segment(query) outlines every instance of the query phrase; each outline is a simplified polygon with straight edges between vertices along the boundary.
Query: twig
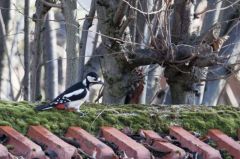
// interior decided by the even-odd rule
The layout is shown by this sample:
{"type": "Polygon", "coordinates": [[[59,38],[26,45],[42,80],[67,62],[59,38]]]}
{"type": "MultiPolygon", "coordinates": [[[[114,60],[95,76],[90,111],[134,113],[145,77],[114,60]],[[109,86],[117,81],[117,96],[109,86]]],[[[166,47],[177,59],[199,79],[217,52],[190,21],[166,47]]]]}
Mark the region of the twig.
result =
{"type": "Polygon", "coordinates": [[[98,118],[100,115],[101,117],[101,115],[108,107],[109,106],[105,106],[105,107],[97,116],[93,121],[90,126],[90,130],[91,129],[94,123],[98,118]]]}
{"type": "Polygon", "coordinates": [[[99,91],[97,99],[94,101],[95,103],[98,102],[103,95],[103,84],[99,91]]]}

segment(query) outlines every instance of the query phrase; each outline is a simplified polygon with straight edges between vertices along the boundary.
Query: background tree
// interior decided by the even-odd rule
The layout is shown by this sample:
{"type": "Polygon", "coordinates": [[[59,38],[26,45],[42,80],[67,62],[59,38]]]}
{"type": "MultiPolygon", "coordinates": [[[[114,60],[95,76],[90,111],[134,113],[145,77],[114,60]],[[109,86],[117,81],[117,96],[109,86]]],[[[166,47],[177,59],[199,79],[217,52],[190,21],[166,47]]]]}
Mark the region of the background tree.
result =
{"type": "Polygon", "coordinates": [[[66,42],[67,61],[66,78],[66,87],[68,87],[72,85],[77,82],[78,76],[77,77],[78,67],[77,49],[77,37],[79,29],[78,26],[79,25],[77,21],[76,21],[77,1],[62,0],[63,8],[63,13],[65,18],[66,24],[66,35],[67,33],[66,42]]]}
{"type": "MultiPolygon", "coordinates": [[[[99,0],[97,3],[97,13],[100,26],[100,30],[102,34],[102,41],[104,45],[108,50],[103,58],[104,78],[106,82],[104,96],[103,98],[105,103],[123,103],[126,94],[130,91],[129,89],[139,78],[133,73],[136,68],[142,65],[152,64],[156,63],[164,66],[165,69],[164,74],[170,87],[172,99],[172,103],[176,104],[185,103],[192,103],[193,98],[195,91],[194,84],[197,84],[201,80],[194,71],[208,66],[212,66],[219,63],[222,63],[222,67],[227,67],[223,57],[217,55],[222,46],[218,44],[217,49],[213,47],[214,42],[227,40],[225,34],[220,34],[212,38],[209,34],[201,33],[201,25],[203,24],[199,18],[204,19],[204,15],[201,15],[208,9],[206,1],[189,1],[181,0],[172,2],[170,1],[165,1],[159,4],[161,7],[158,13],[152,15],[157,17],[162,10],[165,15],[158,17],[162,20],[157,23],[159,27],[154,33],[154,18],[148,23],[150,36],[152,43],[143,47],[137,47],[133,51],[129,49],[124,49],[129,46],[126,42],[130,42],[125,35],[126,29],[131,17],[126,10],[130,7],[141,12],[141,9],[132,7],[131,4],[126,1],[109,1],[99,0]],[[172,21],[172,25],[170,25],[170,20],[172,21]],[[170,26],[174,26],[172,30],[170,26]]],[[[228,17],[227,21],[231,21],[231,17],[228,17]]],[[[214,27],[210,32],[216,31],[214,27]]],[[[156,4],[162,1],[155,1],[156,4]]],[[[228,1],[232,7],[234,5],[228,1]]]]}
{"type": "MultiPolygon", "coordinates": [[[[12,0],[9,9],[1,7],[1,11],[13,11],[17,18],[10,19],[11,23],[19,23],[13,27],[9,27],[9,32],[2,36],[6,42],[6,48],[9,48],[7,68],[8,75],[3,75],[9,83],[8,89],[1,92],[9,95],[5,96],[10,99],[22,99],[20,85],[24,82],[26,89],[26,79],[23,80],[23,72],[27,75],[27,62],[31,64],[31,101],[39,100],[42,95],[49,99],[54,98],[58,93],[79,80],[89,71],[95,71],[103,75],[105,82],[102,99],[104,103],[142,103],[157,104],[166,103],[183,104],[181,103],[216,105],[228,81],[226,79],[238,72],[238,49],[239,5],[239,1],[203,0],[148,0],[133,0],[129,1],[123,0],[103,0],[81,1],[75,0],[71,1],[61,0],[35,0],[36,13],[32,8],[27,16],[27,6],[25,12],[18,6],[22,3],[12,0]],[[26,49],[30,43],[31,57],[26,55],[23,65],[23,36],[19,35],[22,28],[21,21],[25,16],[25,21],[29,20],[29,33],[25,29],[26,49]],[[50,10],[56,19],[45,19],[50,10]],[[52,24],[59,27],[51,29],[52,24]],[[168,85],[162,83],[165,79],[168,85]],[[50,26],[44,25],[51,22],[50,26]],[[47,79],[44,80],[43,73],[47,79]],[[49,86],[50,81],[54,83],[49,86]],[[58,83],[58,91],[56,84],[58,83]]],[[[30,7],[34,3],[30,1],[30,7]]]]}
{"type": "Polygon", "coordinates": [[[54,12],[49,10],[46,21],[45,26],[43,41],[43,51],[44,49],[43,59],[45,62],[44,67],[45,71],[45,95],[47,100],[53,100],[58,94],[58,67],[57,54],[56,47],[57,43],[56,38],[56,33],[53,20],[54,20],[54,12]]]}
{"type": "Polygon", "coordinates": [[[33,17],[35,22],[34,41],[33,43],[34,47],[32,54],[33,54],[32,57],[31,69],[32,67],[31,74],[31,90],[32,88],[31,97],[31,101],[35,101],[40,99],[38,98],[41,98],[40,88],[41,88],[40,84],[41,78],[41,72],[42,54],[42,32],[44,28],[45,20],[47,12],[51,9],[51,7],[44,4],[40,1],[36,1],[35,5],[36,7],[36,12],[33,17]]]}
{"type": "Polygon", "coordinates": [[[24,17],[24,75],[23,84],[24,100],[25,100],[29,101],[31,98],[30,93],[31,95],[30,88],[30,64],[29,66],[30,60],[30,56],[29,35],[29,0],[25,0],[24,17]]]}

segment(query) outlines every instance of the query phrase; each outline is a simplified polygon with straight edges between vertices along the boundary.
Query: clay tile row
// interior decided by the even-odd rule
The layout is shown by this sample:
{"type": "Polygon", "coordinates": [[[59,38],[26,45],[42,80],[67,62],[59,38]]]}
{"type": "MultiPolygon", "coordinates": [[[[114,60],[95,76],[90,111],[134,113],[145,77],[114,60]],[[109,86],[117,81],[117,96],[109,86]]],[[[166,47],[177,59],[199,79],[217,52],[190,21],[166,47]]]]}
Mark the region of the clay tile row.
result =
{"type": "Polygon", "coordinates": [[[160,136],[155,132],[151,130],[141,130],[141,134],[142,133],[144,134],[146,138],[146,142],[157,150],[167,154],[160,158],[163,159],[183,159],[186,154],[184,150],[178,147],[167,141],[160,136]]]}
{"type": "Polygon", "coordinates": [[[177,126],[174,126],[170,127],[170,135],[174,136],[180,143],[182,147],[189,149],[192,152],[196,152],[202,156],[203,158],[204,159],[221,159],[221,157],[220,152],[207,144],[203,142],[193,135],[187,131],[182,128],[182,127],[177,126]]]}
{"type": "MultiPolygon", "coordinates": [[[[0,126],[0,139],[3,144],[0,144],[0,159],[11,159],[15,156],[18,157],[22,156],[23,158],[30,159],[34,158],[43,159],[53,158],[60,159],[82,159],[79,153],[89,156],[90,158],[101,159],[137,158],[138,159],[150,159],[151,157],[152,148],[158,152],[162,153],[162,156],[156,155],[157,158],[166,159],[182,159],[188,154],[185,151],[198,153],[203,159],[221,159],[220,152],[202,141],[181,127],[175,126],[170,127],[170,135],[176,138],[180,145],[176,146],[175,143],[171,143],[163,138],[155,132],[151,130],[141,130],[140,133],[145,138],[143,143],[139,143],[120,131],[112,127],[102,127],[100,131],[100,137],[98,139],[81,128],[77,127],[70,127],[65,135],[64,141],[52,133],[42,126],[30,126],[26,137],[21,134],[9,126],[0,126]],[[69,141],[74,141],[71,143],[66,143],[69,141]]],[[[212,140],[216,142],[218,149],[223,149],[228,151],[230,155],[237,159],[240,157],[240,144],[235,141],[222,132],[216,129],[210,129],[208,135],[212,140]]]]}
{"type": "Polygon", "coordinates": [[[117,157],[111,148],[93,136],[84,130],[78,127],[70,127],[65,135],[66,137],[71,138],[78,143],[80,147],[85,153],[93,158],[102,159],[112,159],[117,157]]]}
{"type": "Polygon", "coordinates": [[[60,159],[68,159],[75,158],[73,159],[81,158],[78,153],[76,148],[73,146],[65,142],[49,131],[45,128],[41,126],[30,126],[29,130],[28,131],[27,136],[31,137],[32,140],[40,145],[41,145],[45,152],[46,153],[50,156],[60,159]]]}
{"type": "Polygon", "coordinates": [[[145,148],[142,144],[138,143],[120,131],[114,128],[110,127],[102,127],[100,132],[101,136],[102,137],[107,141],[111,143],[114,143],[126,156],[123,157],[131,158],[131,157],[139,159],[150,159],[151,157],[151,155],[148,149],[145,148]]]}
{"type": "Polygon", "coordinates": [[[208,136],[215,141],[219,149],[223,149],[228,151],[230,155],[237,159],[237,158],[240,159],[240,144],[235,141],[230,137],[225,134],[219,130],[215,129],[212,129],[208,131],[208,136]]]}
{"type": "Polygon", "coordinates": [[[45,155],[40,146],[39,146],[26,137],[19,133],[15,130],[12,128],[8,126],[0,126],[0,135],[3,139],[4,137],[6,138],[2,140],[5,140],[4,144],[9,146],[9,151],[14,155],[18,156],[22,156],[25,158],[35,158],[44,159],[45,157],[45,155]]]}

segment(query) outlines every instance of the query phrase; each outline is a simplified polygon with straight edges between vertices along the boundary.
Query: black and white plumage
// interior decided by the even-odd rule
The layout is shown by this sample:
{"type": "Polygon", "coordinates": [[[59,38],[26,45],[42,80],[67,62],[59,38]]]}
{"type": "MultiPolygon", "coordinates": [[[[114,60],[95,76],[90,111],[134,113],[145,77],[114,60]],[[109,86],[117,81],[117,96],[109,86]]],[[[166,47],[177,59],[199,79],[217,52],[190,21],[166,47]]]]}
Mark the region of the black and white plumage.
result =
{"type": "Polygon", "coordinates": [[[62,109],[73,109],[79,112],[80,111],[79,109],[82,104],[88,99],[89,93],[89,89],[91,85],[98,84],[102,84],[102,82],[96,73],[92,72],[91,72],[87,74],[85,79],[84,80],[73,85],[69,88],[67,89],[52,101],[49,103],[45,105],[40,105],[36,107],[35,106],[35,110],[40,111],[49,109],[53,108],[62,109]]]}

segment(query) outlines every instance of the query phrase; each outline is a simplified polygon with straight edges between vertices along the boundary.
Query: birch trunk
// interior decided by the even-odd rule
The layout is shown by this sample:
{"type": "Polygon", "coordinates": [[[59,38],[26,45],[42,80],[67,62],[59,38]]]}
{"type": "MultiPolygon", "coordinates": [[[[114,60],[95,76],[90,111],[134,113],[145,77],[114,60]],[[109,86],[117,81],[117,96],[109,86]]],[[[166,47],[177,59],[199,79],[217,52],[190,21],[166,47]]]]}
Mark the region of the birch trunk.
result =
{"type": "Polygon", "coordinates": [[[77,1],[75,0],[64,0],[62,1],[63,5],[63,13],[65,18],[66,24],[66,33],[67,37],[66,46],[67,60],[66,79],[66,88],[76,83],[78,79],[78,62],[77,49],[77,40],[79,24],[78,23],[76,20],[77,5],[77,1]]]}
{"type": "Polygon", "coordinates": [[[54,16],[52,11],[49,11],[47,17],[46,24],[45,22],[44,41],[43,46],[44,54],[45,72],[45,92],[46,100],[53,100],[58,94],[58,63],[56,47],[57,42],[56,39],[56,34],[54,26],[54,22],[51,22],[51,20],[54,20],[54,16]]]}

